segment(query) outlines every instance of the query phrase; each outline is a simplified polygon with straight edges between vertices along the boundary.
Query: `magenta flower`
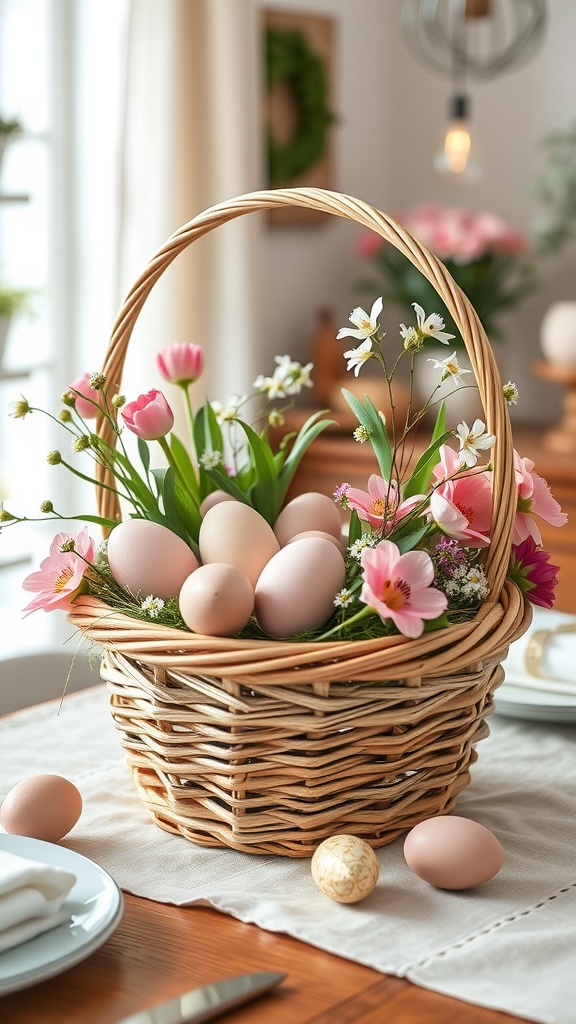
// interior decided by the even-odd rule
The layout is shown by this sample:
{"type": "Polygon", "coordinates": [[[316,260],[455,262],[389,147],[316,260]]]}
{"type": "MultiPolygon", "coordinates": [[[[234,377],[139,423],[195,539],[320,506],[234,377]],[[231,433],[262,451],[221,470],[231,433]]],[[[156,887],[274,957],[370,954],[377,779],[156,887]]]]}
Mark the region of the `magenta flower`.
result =
{"type": "Polygon", "coordinates": [[[202,374],[204,362],[203,347],[186,341],[185,343],[175,343],[156,355],[157,365],[164,379],[171,383],[185,387],[196,381],[202,374]]]}
{"type": "Polygon", "coordinates": [[[174,415],[164,395],[155,388],[141,396],[137,400],[126,405],[120,412],[127,427],[139,437],[145,440],[158,440],[166,435],[172,428],[174,421],[174,415]]]}
{"type": "Polygon", "coordinates": [[[535,513],[553,526],[563,526],[567,521],[567,515],[563,513],[558,502],[553,496],[547,483],[543,478],[533,471],[534,465],[533,461],[527,458],[521,458],[514,450],[514,465],[516,480],[518,487],[518,502],[513,531],[513,544],[519,544],[528,537],[532,537],[536,544],[541,544],[541,536],[538,528],[532,517],[535,513]]]}
{"type": "Polygon", "coordinates": [[[401,554],[397,545],[384,539],[375,548],[365,547],[361,554],[361,564],[365,575],[360,599],[384,620],[391,619],[401,634],[415,639],[423,633],[424,620],[436,618],[445,611],[448,603],[446,595],[432,586],[434,578],[434,566],[428,552],[415,550],[401,554]]]}
{"type": "Polygon", "coordinates": [[[401,493],[395,482],[390,482],[373,473],[368,480],[368,492],[346,485],[346,507],[355,510],[361,520],[369,522],[372,527],[383,532],[389,532],[397,522],[425,500],[425,495],[417,495],[405,500],[401,500],[401,493]]]}
{"type": "Polygon", "coordinates": [[[92,564],[95,558],[96,546],[85,526],[75,538],[65,532],[57,534],[51,543],[49,556],[41,562],[40,570],[27,576],[23,582],[23,588],[28,591],[37,592],[37,596],[23,609],[23,617],[38,609],[49,611],[57,609],[70,610],[72,601],[84,588],[83,577],[88,567],[87,563],[92,564]],[[73,545],[74,550],[61,550],[73,545]]]}
{"type": "Polygon", "coordinates": [[[67,390],[74,396],[75,402],[75,408],[79,415],[84,419],[93,419],[97,417],[100,408],[102,395],[101,392],[91,387],[90,382],[92,375],[87,372],[70,384],[67,390]]]}
{"type": "Polygon", "coordinates": [[[527,536],[521,543],[513,547],[510,567],[508,575],[520,588],[524,592],[531,603],[546,608],[552,608],[555,600],[555,588],[558,582],[557,575],[559,567],[550,563],[550,554],[538,547],[532,536],[527,536]]]}

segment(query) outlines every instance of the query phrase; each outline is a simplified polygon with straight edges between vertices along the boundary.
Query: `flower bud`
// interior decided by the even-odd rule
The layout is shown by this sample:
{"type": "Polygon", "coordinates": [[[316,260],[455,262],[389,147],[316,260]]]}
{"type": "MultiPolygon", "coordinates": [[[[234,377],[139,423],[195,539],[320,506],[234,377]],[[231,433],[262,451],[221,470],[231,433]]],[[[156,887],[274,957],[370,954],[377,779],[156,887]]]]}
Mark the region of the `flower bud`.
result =
{"type": "Polygon", "coordinates": [[[50,465],[59,465],[62,461],[62,457],[60,452],[56,450],[49,452],[47,456],[47,460],[50,465]]]}
{"type": "Polygon", "coordinates": [[[187,386],[195,381],[201,376],[203,369],[203,347],[187,342],[173,344],[163,351],[157,354],[156,361],[161,374],[168,382],[182,386],[187,386]]]}
{"type": "Polygon", "coordinates": [[[153,389],[140,397],[135,401],[127,404],[122,410],[121,415],[126,425],[131,431],[144,440],[157,440],[164,437],[172,428],[174,421],[174,415],[164,395],[157,389],[153,389]]]}

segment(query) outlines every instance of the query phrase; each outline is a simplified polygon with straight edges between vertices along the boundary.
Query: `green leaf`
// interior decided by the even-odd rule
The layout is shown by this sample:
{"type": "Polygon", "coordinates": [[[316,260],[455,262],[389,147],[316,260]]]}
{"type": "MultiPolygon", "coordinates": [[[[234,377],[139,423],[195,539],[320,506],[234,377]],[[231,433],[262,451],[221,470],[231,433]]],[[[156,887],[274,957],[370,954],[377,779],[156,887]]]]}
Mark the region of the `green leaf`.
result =
{"type": "Polygon", "coordinates": [[[333,425],[335,421],[318,418],[323,415],[323,411],[319,411],[308,418],[301,428],[287,457],[279,473],[279,503],[283,500],[302,458],[311,444],[327,426],[333,425]]]}
{"type": "Polygon", "coordinates": [[[142,438],[138,437],[137,440],[137,444],[140,457],[147,476],[150,468],[150,451],[148,445],[142,438]]]}
{"type": "Polygon", "coordinates": [[[280,507],[280,486],[272,451],[267,440],[262,438],[246,423],[239,421],[247,437],[250,459],[254,469],[254,482],[251,487],[249,496],[251,504],[267,521],[271,526],[276,521],[280,507]]]}
{"type": "Polygon", "coordinates": [[[440,448],[449,438],[453,436],[453,431],[446,431],[434,439],[418,460],[415,469],[406,483],[403,490],[404,497],[407,498],[417,494],[427,493],[429,487],[433,469],[438,461],[438,453],[440,448]]]}
{"type": "Polygon", "coordinates": [[[368,432],[370,441],[378,462],[381,474],[384,479],[390,480],[393,461],[393,453],[386,427],[381,416],[367,395],[364,396],[364,403],[344,387],[341,392],[360,423],[368,432]]]}
{"type": "Polygon", "coordinates": [[[181,486],[172,468],[170,466],[166,471],[164,478],[163,493],[163,501],[166,520],[165,525],[187,542],[193,546],[197,544],[201,520],[198,508],[188,492],[181,486]]]}
{"type": "MultiPolygon", "coordinates": [[[[194,446],[199,460],[205,451],[219,451],[224,453],[224,441],[221,429],[213,409],[208,401],[194,416],[193,433],[194,446]]],[[[211,474],[199,465],[199,499],[201,500],[214,489],[211,483],[211,474]]]]}
{"type": "Polygon", "coordinates": [[[195,468],[188,452],[184,445],[176,435],[171,434],[170,441],[170,449],[175,462],[191,493],[198,506],[200,502],[198,484],[195,468]]]}
{"type": "Polygon", "coordinates": [[[413,529],[403,534],[401,530],[397,533],[395,531],[390,535],[399,548],[401,554],[414,549],[426,535],[429,530],[429,525],[426,524],[417,529],[413,529]]]}
{"type": "Polygon", "coordinates": [[[350,510],[349,528],[348,533],[348,546],[350,546],[361,538],[363,530],[361,521],[355,509],[350,510]]]}

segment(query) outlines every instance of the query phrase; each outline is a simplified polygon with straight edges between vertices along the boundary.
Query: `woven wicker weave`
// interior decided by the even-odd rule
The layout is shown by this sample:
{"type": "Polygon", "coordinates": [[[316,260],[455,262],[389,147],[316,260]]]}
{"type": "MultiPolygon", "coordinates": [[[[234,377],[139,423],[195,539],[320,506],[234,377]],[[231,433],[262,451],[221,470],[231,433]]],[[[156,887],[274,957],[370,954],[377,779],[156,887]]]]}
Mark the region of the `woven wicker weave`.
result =
{"type": "MultiPolygon", "coordinates": [[[[458,793],[469,782],[476,742],[488,733],[484,718],[491,710],[493,693],[504,677],[500,666],[509,645],[528,628],[532,611],[522,595],[506,578],[516,500],[511,433],[506,406],[492,351],[475,311],[442,264],[409,233],[379,211],[352,197],[316,189],[290,189],[252,193],[209,209],[176,232],[150,262],[125,301],[115,325],[102,371],[119,386],[128,345],[139,312],[158,278],[181,251],[212,229],[243,214],[287,206],[307,207],[352,220],[375,231],[401,250],[435,287],[459,326],[477,381],[489,432],[494,433],[492,538],[485,565],[491,594],[472,621],[411,639],[400,636],[349,642],[244,641],[196,635],[129,618],[86,595],[76,600],[70,621],[103,649],[102,675],[110,687],[112,713],[141,797],[159,826],[199,844],[298,857],[310,856],[321,840],[337,832],[355,833],[376,847],[386,844],[424,818],[451,811],[458,793]]],[[[104,486],[111,482],[103,473],[97,495],[100,514],[112,519],[119,514],[114,494],[104,486]]],[[[108,444],[115,441],[105,422],[98,427],[108,444]]]]}

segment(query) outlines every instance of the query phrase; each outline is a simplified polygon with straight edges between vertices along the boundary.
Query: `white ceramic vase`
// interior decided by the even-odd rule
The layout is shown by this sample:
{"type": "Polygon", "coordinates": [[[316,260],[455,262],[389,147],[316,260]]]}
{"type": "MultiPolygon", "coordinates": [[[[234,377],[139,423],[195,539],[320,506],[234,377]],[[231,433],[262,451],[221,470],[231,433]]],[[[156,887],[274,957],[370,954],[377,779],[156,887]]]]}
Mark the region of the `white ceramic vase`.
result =
{"type": "Polygon", "coordinates": [[[540,333],[541,350],[549,362],[569,367],[576,367],[576,301],[565,300],[553,303],[549,308],[543,318],[540,333]]]}

